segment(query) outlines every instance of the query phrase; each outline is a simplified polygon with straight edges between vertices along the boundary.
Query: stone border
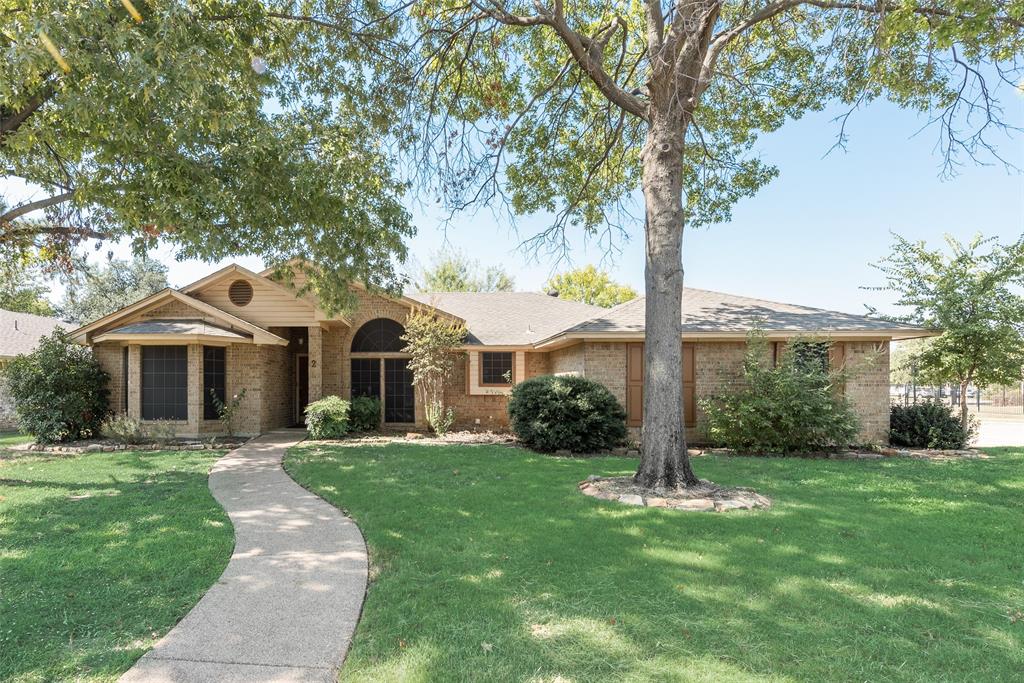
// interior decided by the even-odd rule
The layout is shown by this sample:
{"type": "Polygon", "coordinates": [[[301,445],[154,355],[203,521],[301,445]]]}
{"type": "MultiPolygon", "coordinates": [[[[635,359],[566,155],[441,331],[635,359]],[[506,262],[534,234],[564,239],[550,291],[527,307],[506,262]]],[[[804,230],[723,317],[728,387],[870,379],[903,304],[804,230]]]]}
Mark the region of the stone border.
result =
{"type": "Polygon", "coordinates": [[[769,509],[772,505],[772,500],[747,488],[721,488],[707,482],[699,489],[675,494],[667,492],[661,495],[646,495],[635,492],[636,488],[629,477],[602,477],[591,474],[587,479],[579,483],[578,488],[585,495],[602,500],[615,501],[627,505],[674,509],[684,511],[719,512],[740,509],[769,509]]]}
{"type": "Polygon", "coordinates": [[[19,450],[39,454],[56,454],[61,455],[95,453],[101,452],[136,451],[174,451],[231,450],[239,447],[249,440],[242,441],[206,442],[184,442],[161,444],[152,443],[127,445],[125,444],[95,443],[84,445],[68,445],[31,443],[20,448],[14,447],[7,450],[19,450]]]}

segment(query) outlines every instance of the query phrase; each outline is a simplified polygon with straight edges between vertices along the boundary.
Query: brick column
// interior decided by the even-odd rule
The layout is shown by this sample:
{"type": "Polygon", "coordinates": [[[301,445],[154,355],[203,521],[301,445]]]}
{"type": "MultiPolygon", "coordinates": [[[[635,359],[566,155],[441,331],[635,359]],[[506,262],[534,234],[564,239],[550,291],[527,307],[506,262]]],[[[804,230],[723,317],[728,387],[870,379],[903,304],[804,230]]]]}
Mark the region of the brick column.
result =
{"type": "Polygon", "coordinates": [[[129,356],[128,361],[127,385],[128,389],[127,414],[130,417],[137,420],[141,419],[141,347],[137,344],[128,345],[129,356]]]}
{"type": "Polygon", "coordinates": [[[318,325],[308,327],[309,391],[309,399],[310,403],[317,401],[323,397],[323,345],[322,328],[318,325]]]}
{"type": "Polygon", "coordinates": [[[188,418],[187,433],[196,435],[200,434],[200,426],[203,416],[204,399],[203,392],[203,355],[202,346],[198,344],[189,344],[187,355],[187,373],[188,395],[187,399],[188,411],[188,418]]]}

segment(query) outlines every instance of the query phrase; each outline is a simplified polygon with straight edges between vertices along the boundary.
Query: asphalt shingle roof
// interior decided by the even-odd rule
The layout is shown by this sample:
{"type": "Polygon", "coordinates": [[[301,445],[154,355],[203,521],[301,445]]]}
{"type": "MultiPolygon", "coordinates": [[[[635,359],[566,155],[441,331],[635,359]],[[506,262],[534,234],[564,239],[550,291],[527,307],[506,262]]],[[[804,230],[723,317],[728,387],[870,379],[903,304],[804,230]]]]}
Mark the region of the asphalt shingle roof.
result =
{"type": "MultiPolygon", "coordinates": [[[[747,332],[756,325],[767,331],[817,332],[886,331],[911,327],[864,316],[734,295],[702,289],[684,288],[682,309],[682,332],[747,332]]],[[[638,298],[609,309],[586,321],[567,327],[565,333],[644,332],[645,297],[638,298]]]]}
{"type": "Polygon", "coordinates": [[[406,295],[410,298],[464,319],[469,332],[468,343],[488,345],[524,345],[534,343],[599,314],[607,309],[534,292],[440,292],[426,293],[419,292],[406,295]]]}
{"type": "Polygon", "coordinates": [[[104,334],[160,335],[202,335],[218,337],[222,337],[228,340],[246,340],[250,337],[222,327],[216,326],[202,320],[175,319],[169,320],[155,320],[142,321],[107,330],[104,334]]]}
{"type": "Polygon", "coordinates": [[[11,357],[32,352],[37,345],[40,338],[48,335],[58,328],[69,329],[71,326],[56,318],[0,309],[0,357],[11,357]]]}

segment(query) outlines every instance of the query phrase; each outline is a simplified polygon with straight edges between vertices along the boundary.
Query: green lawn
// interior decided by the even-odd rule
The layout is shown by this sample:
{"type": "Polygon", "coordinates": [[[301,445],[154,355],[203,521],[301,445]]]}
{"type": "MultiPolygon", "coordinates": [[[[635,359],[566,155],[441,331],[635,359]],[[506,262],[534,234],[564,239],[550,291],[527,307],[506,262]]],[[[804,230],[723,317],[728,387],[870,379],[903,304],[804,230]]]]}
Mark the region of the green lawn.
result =
{"type": "Polygon", "coordinates": [[[353,515],[370,545],[373,579],[357,634],[340,678],[347,681],[471,680],[480,681],[1007,681],[1024,679],[1024,451],[1001,449],[993,460],[934,463],[904,459],[869,461],[702,457],[694,462],[699,475],[726,485],[750,485],[777,501],[770,512],[690,513],[627,507],[582,496],[575,485],[588,474],[618,475],[632,472],[634,460],[609,458],[578,460],[543,457],[505,447],[395,445],[350,447],[299,446],[290,453],[286,468],[303,484],[353,515]]]}
{"type": "Polygon", "coordinates": [[[34,441],[34,437],[15,431],[0,431],[0,449],[21,444],[28,443],[34,441]]]}
{"type": "Polygon", "coordinates": [[[234,542],[229,519],[207,490],[207,471],[221,453],[210,451],[101,453],[59,458],[32,456],[0,461],[0,681],[102,681],[115,679],[188,612],[225,568],[234,542]]]}

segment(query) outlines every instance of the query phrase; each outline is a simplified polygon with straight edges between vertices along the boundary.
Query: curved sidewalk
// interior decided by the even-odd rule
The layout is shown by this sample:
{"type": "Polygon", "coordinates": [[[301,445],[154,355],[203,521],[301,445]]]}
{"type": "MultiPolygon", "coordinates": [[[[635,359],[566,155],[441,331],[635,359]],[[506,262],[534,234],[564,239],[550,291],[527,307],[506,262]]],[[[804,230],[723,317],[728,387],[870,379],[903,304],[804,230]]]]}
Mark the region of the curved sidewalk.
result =
{"type": "Polygon", "coordinates": [[[304,439],[304,431],[293,430],[268,433],[225,455],[213,466],[209,479],[210,490],[229,515],[235,530],[236,547],[224,573],[190,612],[119,680],[124,683],[243,682],[335,681],[359,616],[367,584],[367,554],[359,527],[337,509],[295,483],[280,466],[284,450],[304,439]]]}

